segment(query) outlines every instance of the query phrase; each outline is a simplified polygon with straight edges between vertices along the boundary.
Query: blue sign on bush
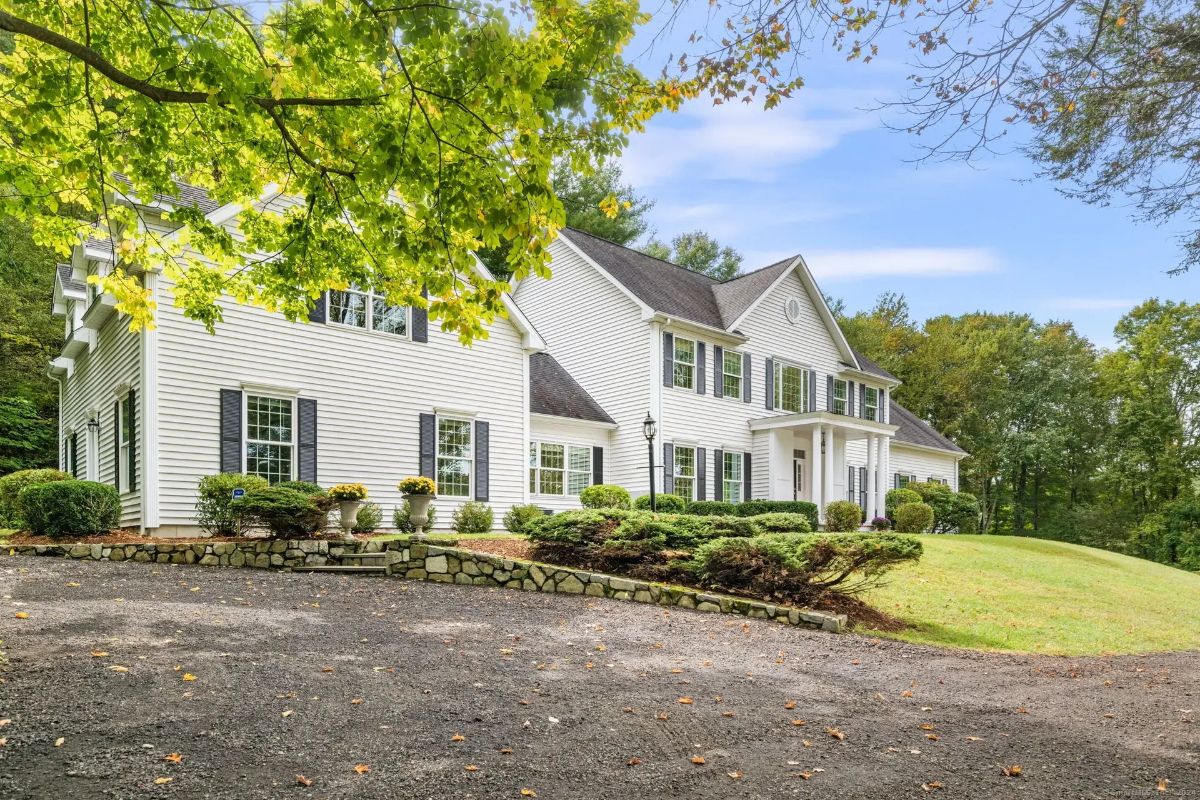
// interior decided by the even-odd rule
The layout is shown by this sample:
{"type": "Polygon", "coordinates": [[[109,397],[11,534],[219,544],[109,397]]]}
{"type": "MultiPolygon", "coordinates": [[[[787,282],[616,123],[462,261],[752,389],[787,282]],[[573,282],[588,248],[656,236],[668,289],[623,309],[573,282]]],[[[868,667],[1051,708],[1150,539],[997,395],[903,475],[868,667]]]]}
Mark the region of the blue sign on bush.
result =
{"type": "Polygon", "coordinates": [[[239,499],[245,496],[245,490],[242,488],[235,488],[232,492],[232,499],[239,499]]]}

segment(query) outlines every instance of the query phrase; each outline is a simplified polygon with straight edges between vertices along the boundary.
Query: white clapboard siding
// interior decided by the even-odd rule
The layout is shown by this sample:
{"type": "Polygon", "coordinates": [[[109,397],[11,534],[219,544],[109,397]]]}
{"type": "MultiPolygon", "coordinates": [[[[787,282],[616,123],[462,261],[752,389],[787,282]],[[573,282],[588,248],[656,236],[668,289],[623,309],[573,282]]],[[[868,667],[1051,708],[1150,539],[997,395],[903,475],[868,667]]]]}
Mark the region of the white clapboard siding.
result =
{"type": "Polygon", "coordinates": [[[611,448],[606,454],[606,482],[621,484],[635,494],[647,493],[646,444],[642,434],[642,421],[650,408],[652,327],[640,318],[640,307],[562,241],[555,241],[550,247],[552,277],[548,280],[531,276],[521,281],[515,291],[515,300],[547,344],[548,351],[619,425],[611,434],[611,448]]]}
{"type": "MultiPolygon", "coordinates": [[[[557,444],[604,448],[604,461],[605,483],[612,483],[609,471],[609,453],[612,429],[580,422],[564,418],[555,418],[536,415],[532,418],[530,427],[531,431],[530,437],[532,442],[547,442],[557,444]]],[[[529,497],[529,502],[543,508],[559,511],[580,508],[579,496],[541,494],[531,483],[529,497]]]]}
{"type": "MultiPolygon", "coordinates": [[[[918,481],[928,481],[931,477],[948,481],[951,488],[958,492],[958,459],[962,454],[908,446],[893,439],[890,445],[890,470],[886,478],[888,490],[894,487],[894,474],[899,473],[915,475],[918,481]]],[[[858,467],[865,467],[867,463],[865,439],[847,443],[846,463],[858,467]]]]}

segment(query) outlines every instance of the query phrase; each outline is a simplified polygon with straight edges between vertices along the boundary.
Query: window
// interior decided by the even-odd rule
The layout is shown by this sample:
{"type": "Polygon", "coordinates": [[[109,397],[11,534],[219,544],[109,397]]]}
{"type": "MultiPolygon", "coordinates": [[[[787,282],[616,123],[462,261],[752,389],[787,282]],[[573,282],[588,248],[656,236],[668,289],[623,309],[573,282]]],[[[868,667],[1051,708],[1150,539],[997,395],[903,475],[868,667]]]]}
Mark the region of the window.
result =
{"type": "Polygon", "coordinates": [[[879,421],[878,417],[879,413],[879,390],[872,387],[865,387],[864,394],[864,399],[863,418],[873,421],[879,421]]]}
{"type": "Polygon", "coordinates": [[[731,452],[727,451],[722,453],[722,479],[723,497],[725,501],[737,503],[742,501],[743,475],[743,454],[739,452],[731,452]]]}
{"type": "Polygon", "coordinates": [[[833,382],[833,396],[831,405],[833,413],[844,415],[848,414],[848,384],[846,380],[836,379],[833,382]]]}
{"type": "Polygon", "coordinates": [[[910,474],[896,473],[896,488],[905,488],[910,483],[917,483],[917,476],[910,474]]]}
{"type": "Polygon", "coordinates": [[[743,380],[743,358],[741,354],[735,351],[724,351],[722,361],[722,396],[741,399],[743,380]]]}
{"type": "Polygon", "coordinates": [[[695,448],[675,446],[673,450],[674,456],[673,474],[674,478],[674,493],[690,501],[695,497],[695,448]]]}
{"type": "Polygon", "coordinates": [[[293,425],[293,400],[246,394],[245,473],[262,477],[272,484],[291,480],[293,475],[294,430],[293,425]]]}
{"type": "Polygon", "coordinates": [[[532,442],[530,446],[530,493],[543,495],[578,496],[582,490],[592,483],[591,461],[592,452],[590,447],[544,442],[532,442]]]}
{"type": "Polygon", "coordinates": [[[120,492],[127,492],[133,490],[130,457],[134,425],[134,396],[130,391],[119,403],[120,414],[119,427],[118,484],[120,492]]]}
{"type": "Polygon", "coordinates": [[[329,291],[329,323],[372,330],[402,336],[408,336],[408,307],[389,305],[384,297],[371,292],[365,292],[351,289],[340,291],[329,291]]]}
{"type": "Polygon", "coordinates": [[[439,417],[437,421],[437,486],[439,495],[455,497],[470,497],[473,460],[473,427],[471,421],[439,417]]]}
{"type": "Polygon", "coordinates": [[[808,411],[809,382],[809,375],[808,370],[776,362],[774,378],[774,402],[775,408],[786,411],[799,413],[808,411]]]}
{"type": "Polygon", "coordinates": [[[77,433],[73,432],[67,436],[67,469],[73,477],[77,478],[81,477],[79,470],[79,452],[78,437],[77,433]]]}
{"type": "Polygon", "coordinates": [[[673,385],[679,388],[694,389],[695,385],[696,341],[675,337],[673,348],[673,385]]]}
{"type": "MultiPolygon", "coordinates": [[[[87,283],[87,302],[90,308],[90,304],[96,300],[99,294],[97,285],[89,280],[87,283]]],[[[99,268],[94,264],[89,264],[86,271],[88,278],[95,276],[99,276],[99,268]]]]}
{"type": "Polygon", "coordinates": [[[949,486],[949,479],[941,478],[930,476],[928,480],[929,483],[934,483],[949,486]]]}

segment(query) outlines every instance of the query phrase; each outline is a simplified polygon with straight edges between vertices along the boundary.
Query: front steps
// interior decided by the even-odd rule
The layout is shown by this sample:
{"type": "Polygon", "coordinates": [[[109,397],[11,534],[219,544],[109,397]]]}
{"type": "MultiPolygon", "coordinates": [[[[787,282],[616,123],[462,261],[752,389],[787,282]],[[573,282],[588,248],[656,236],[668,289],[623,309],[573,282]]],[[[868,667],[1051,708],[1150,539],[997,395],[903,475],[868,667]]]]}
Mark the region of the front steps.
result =
{"type": "Polygon", "coordinates": [[[392,574],[391,560],[389,556],[394,554],[388,551],[372,552],[344,552],[337,555],[331,553],[329,557],[331,562],[338,562],[318,565],[297,566],[291,569],[295,572],[316,572],[387,575],[392,574]]]}

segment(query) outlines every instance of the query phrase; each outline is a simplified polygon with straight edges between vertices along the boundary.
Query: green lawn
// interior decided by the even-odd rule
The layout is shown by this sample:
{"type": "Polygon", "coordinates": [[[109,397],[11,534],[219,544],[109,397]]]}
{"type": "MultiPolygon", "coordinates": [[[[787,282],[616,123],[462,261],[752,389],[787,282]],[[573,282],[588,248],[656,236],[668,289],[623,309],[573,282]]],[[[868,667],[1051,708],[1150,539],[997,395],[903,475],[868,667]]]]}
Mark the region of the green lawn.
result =
{"type": "Polygon", "coordinates": [[[879,634],[918,643],[979,649],[1065,655],[1087,655],[1200,649],[1200,575],[1139,559],[1082,546],[1029,538],[1001,536],[923,535],[924,555],[920,563],[889,574],[888,583],[863,598],[879,609],[909,622],[915,627],[898,634],[879,634]]]}

